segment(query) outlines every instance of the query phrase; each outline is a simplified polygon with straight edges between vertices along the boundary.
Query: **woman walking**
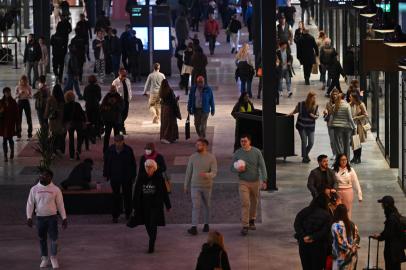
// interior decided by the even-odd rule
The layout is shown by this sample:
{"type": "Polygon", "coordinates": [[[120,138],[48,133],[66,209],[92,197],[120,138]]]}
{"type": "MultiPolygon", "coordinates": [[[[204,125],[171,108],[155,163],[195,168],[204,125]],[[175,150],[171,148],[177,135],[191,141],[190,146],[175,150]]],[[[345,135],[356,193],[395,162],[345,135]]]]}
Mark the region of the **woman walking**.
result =
{"type": "Polygon", "coordinates": [[[3,137],[3,144],[4,162],[8,162],[8,145],[10,148],[10,157],[9,155],[10,160],[14,160],[14,143],[13,138],[16,134],[17,127],[19,122],[18,106],[16,102],[11,95],[11,90],[8,86],[3,89],[3,97],[0,101],[0,136],[3,137]]]}
{"type": "Polygon", "coordinates": [[[351,136],[353,131],[356,127],[353,119],[350,105],[346,101],[342,99],[342,94],[335,96],[334,101],[334,106],[331,123],[331,127],[333,128],[334,136],[334,144],[336,147],[336,154],[340,154],[344,153],[349,159],[350,155],[350,148],[351,136]]]}
{"type": "MultiPolygon", "coordinates": [[[[254,106],[250,99],[247,92],[243,92],[240,96],[239,99],[236,104],[235,104],[231,113],[232,116],[235,120],[237,117],[237,113],[250,113],[254,111],[254,106]]],[[[241,147],[240,142],[240,138],[238,130],[239,130],[238,123],[236,120],[235,135],[234,151],[241,147]]]]}
{"type": "Polygon", "coordinates": [[[63,117],[65,101],[64,96],[61,85],[57,84],[53,88],[51,96],[49,97],[47,101],[45,110],[44,117],[49,120],[49,128],[51,132],[55,139],[55,151],[60,154],[65,154],[65,143],[66,131],[64,127],[63,121],[63,117]]]}
{"type": "Polygon", "coordinates": [[[203,53],[203,49],[199,46],[195,46],[194,51],[191,62],[192,68],[193,66],[192,75],[192,86],[196,84],[196,80],[198,76],[203,76],[205,79],[206,85],[207,83],[207,74],[206,67],[208,63],[207,56],[203,53]]]}
{"type": "MultiPolygon", "coordinates": [[[[150,159],[154,160],[157,164],[157,173],[161,173],[165,178],[164,174],[166,173],[167,166],[166,168],[166,163],[164,158],[161,154],[156,151],[155,144],[153,143],[147,143],[145,147],[144,148],[144,155],[141,156],[140,162],[139,164],[143,165],[146,161],[146,160],[150,159]]],[[[144,166],[139,166],[139,170],[138,175],[146,173],[145,168],[144,166]]]]}
{"type": "Polygon", "coordinates": [[[84,112],[80,104],[75,101],[75,95],[73,91],[69,91],[65,93],[65,102],[63,116],[63,122],[68,133],[69,137],[69,152],[70,160],[74,160],[74,157],[76,157],[76,160],[80,160],[80,157],[83,140],[83,127],[86,121],[86,117],[84,112]],[[75,133],[76,131],[77,142],[75,151],[75,133]]]}
{"type": "Polygon", "coordinates": [[[169,212],[171,208],[169,197],[165,183],[161,173],[158,172],[158,165],[154,160],[149,159],[144,162],[146,163],[139,165],[145,167],[145,173],[140,174],[136,183],[134,193],[134,217],[135,225],[145,225],[149,238],[149,244],[148,253],[153,253],[155,249],[155,243],[157,235],[157,226],[165,226],[164,204],[168,212],[169,212]]]}
{"type": "Polygon", "coordinates": [[[362,202],[362,191],[358,179],[357,175],[353,167],[352,169],[345,154],[338,154],[337,158],[333,167],[335,172],[338,186],[337,191],[340,197],[342,202],[348,210],[348,217],[351,218],[352,216],[352,209],[354,194],[353,189],[356,190],[359,202],[362,202]]]}
{"type": "MultiPolygon", "coordinates": [[[[357,91],[352,91],[349,96],[349,98],[351,109],[353,119],[356,125],[356,134],[358,134],[361,143],[365,142],[367,137],[367,133],[364,129],[363,126],[367,123],[368,119],[368,115],[365,104],[361,101],[359,95],[357,91]]],[[[360,149],[353,150],[353,154],[354,154],[353,158],[350,162],[357,164],[361,163],[361,159],[362,147],[358,148],[360,149]]]]}
{"type": "Polygon", "coordinates": [[[323,112],[323,116],[324,120],[327,124],[328,133],[330,142],[330,146],[333,154],[331,160],[335,160],[337,153],[334,136],[334,129],[331,127],[332,117],[334,110],[334,101],[337,97],[337,95],[340,95],[339,90],[335,89],[330,93],[330,98],[326,105],[325,109],[323,112]]]}
{"type": "Polygon", "coordinates": [[[299,41],[303,35],[304,34],[305,26],[302,20],[298,23],[298,27],[295,31],[294,36],[294,41],[296,45],[297,43],[298,45],[299,41]]]}
{"type": "Polygon", "coordinates": [[[192,64],[193,48],[193,43],[189,42],[187,47],[185,51],[183,53],[183,64],[181,72],[182,87],[184,88],[186,96],[187,95],[188,95],[189,84],[189,80],[191,73],[192,75],[193,68],[192,64]]]}
{"type": "Polygon", "coordinates": [[[227,253],[225,249],[224,242],[224,238],[222,234],[216,231],[211,231],[208,235],[207,243],[203,244],[202,249],[197,262],[196,270],[211,270],[215,269],[230,270],[231,268],[229,262],[227,253]]]}
{"type": "Polygon", "coordinates": [[[101,98],[101,89],[97,82],[97,79],[95,75],[90,75],[88,78],[88,85],[85,87],[83,97],[85,101],[85,106],[87,119],[88,123],[87,132],[87,138],[89,138],[92,143],[96,143],[96,137],[100,137],[100,105],[99,105],[101,98]]]}
{"type": "Polygon", "coordinates": [[[241,84],[240,89],[241,93],[246,92],[247,92],[250,98],[252,98],[252,93],[251,89],[253,77],[255,74],[255,70],[253,62],[252,57],[249,51],[249,44],[247,43],[246,42],[238,52],[236,56],[236,63],[237,67],[236,74],[236,81],[239,77],[241,84]]]}
{"type": "Polygon", "coordinates": [[[180,98],[175,96],[174,92],[165,78],[161,84],[160,93],[159,91],[159,96],[161,100],[161,116],[160,139],[162,143],[168,144],[176,142],[179,138],[179,134],[177,122],[177,118],[181,119],[180,112],[178,108],[178,99],[180,98]]]}
{"type": "Polygon", "coordinates": [[[296,128],[300,135],[302,146],[302,163],[308,163],[311,161],[309,157],[309,153],[314,143],[315,120],[319,117],[318,109],[318,105],[316,103],[316,94],[312,91],[310,91],[307,96],[305,101],[299,102],[293,112],[288,115],[293,115],[298,113],[298,119],[297,117],[296,128]]]}
{"type": "Polygon", "coordinates": [[[331,228],[332,235],[333,239],[332,251],[333,257],[333,270],[355,270],[357,265],[358,257],[357,251],[359,247],[360,238],[357,226],[351,221],[347,213],[347,207],[343,204],[339,204],[334,213],[333,224],[331,228]]]}
{"type": "Polygon", "coordinates": [[[22,124],[22,119],[23,111],[25,114],[28,128],[27,132],[28,138],[29,141],[32,137],[32,132],[33,128],[32,125],[31,108],[29,100],[32,98],[32,89],[29,83],[27,75],[21,75],[19,83],[15,88],[16,96],[18,107],[19,120],[17,128],[17,141],[21,140],[22,124]]]}

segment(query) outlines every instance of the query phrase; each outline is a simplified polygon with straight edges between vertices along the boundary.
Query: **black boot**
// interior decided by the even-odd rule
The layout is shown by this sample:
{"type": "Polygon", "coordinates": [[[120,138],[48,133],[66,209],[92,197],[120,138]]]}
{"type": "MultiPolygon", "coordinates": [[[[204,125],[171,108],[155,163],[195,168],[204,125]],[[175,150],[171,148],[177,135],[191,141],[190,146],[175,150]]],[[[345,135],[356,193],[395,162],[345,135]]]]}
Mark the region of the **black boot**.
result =
{"type": "Polygon", "coordinates": [[[361,163],[361,158],[362,148],[360,148],[359,150],[358,148],[357,161],[356,163],[358,164],[361,163]]]}
{"type": "Polygon", "coordinates": [[[4,162],[8,162],[8,150],[7,141],[3,141],[3,148],[4,158],[4,162]]]}
{"type": "Polygon", "coordinates": [[[151,240],[149,241],[149,245],[148,252],[149,254],[154,253],[155,241],[151,240]]]}
{"type": "Polygon", "coordinates": [[[10,160],[13,160],[14,158],[14,143],[10,143],[10,160]]]}

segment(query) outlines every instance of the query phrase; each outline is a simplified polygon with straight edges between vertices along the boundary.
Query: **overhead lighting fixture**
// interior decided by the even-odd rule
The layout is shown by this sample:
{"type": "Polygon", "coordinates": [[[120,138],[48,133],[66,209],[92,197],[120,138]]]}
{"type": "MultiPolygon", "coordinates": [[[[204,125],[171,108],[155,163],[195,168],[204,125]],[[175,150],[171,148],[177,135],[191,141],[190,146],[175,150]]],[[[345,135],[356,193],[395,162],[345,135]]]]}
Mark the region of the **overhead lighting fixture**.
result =
{"type": "Polygon", "coordinates": [[[392,33],[391,33],[384,38],[384,44],[391,47],[405,47],[406,45],[406,34],[403,33],[401,28],[400,25],[398,25],[394,28],[394,32],[392,33]]]}
{"type": "Polygon", "coordinates": [[[398,67],[401,69],[406,70],[406,57],[403,58],[398,61],[398,67]]]}
{"type": "Polygon", "coordinates": [[[384,34],[392,33],[394,32],[395,24],[391,17],[390,18],[390,13],[385,13],[382,8],[378,8],[375,19],[373,23],[372,29],[376,32],[384,34]]]}
{"type": "Polygon", "coordinates": [[[353,4],[353,7],[358,9],[362,9],[366,7],[367,7],[368,3],[366,0],[355,0],[353,4]]]}
{"type": "Polygon", "coordinates": [[[371,1],[368,1],[368,5],[360,11],[360,16],[366,17],[367,18],[371,18],[375,16],[377,12],[378,9],[373,0],[369,0],[371,1]]]}

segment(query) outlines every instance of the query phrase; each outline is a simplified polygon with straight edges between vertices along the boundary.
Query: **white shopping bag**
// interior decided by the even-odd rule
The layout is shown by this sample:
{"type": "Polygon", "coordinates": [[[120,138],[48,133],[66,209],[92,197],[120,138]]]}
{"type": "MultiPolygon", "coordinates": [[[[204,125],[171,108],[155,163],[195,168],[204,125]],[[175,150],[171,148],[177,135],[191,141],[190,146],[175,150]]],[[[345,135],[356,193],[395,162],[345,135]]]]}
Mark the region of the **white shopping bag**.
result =
{"type": "Polygon", "coordinates": [[[359,135],[357,134],[355,135],[353,135],[352,138],[352,144],[353,150],[357,150],[361,148],[361,144],[359,135]]]}

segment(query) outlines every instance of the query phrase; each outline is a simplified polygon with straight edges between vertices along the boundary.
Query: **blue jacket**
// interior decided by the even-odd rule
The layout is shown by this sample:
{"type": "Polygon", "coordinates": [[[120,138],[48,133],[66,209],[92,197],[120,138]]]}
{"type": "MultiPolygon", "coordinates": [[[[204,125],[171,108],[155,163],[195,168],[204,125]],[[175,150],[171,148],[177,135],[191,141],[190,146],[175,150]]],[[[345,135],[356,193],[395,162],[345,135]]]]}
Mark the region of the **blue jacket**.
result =
{"type": "MultiPolygon", "coordinates": [[[[211,111],[212,116],[215,112],[215,107],[213,94],[212,89],[208,86],[206,85],[203,90],[202,104],[202,108],[204,113],[210,113],[211,111]]],[[[189,94],[188,105],[187,109],[190,114],[194,114],[195,110],[195,94],[197,89],[196,86],[193,86],[190,91],[189,94]]]]}

